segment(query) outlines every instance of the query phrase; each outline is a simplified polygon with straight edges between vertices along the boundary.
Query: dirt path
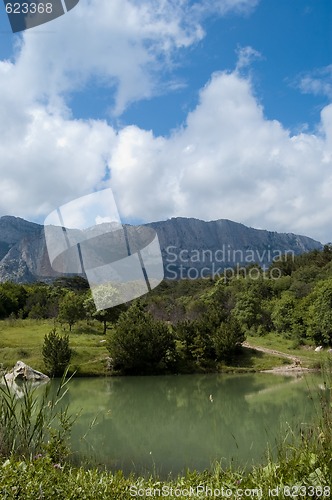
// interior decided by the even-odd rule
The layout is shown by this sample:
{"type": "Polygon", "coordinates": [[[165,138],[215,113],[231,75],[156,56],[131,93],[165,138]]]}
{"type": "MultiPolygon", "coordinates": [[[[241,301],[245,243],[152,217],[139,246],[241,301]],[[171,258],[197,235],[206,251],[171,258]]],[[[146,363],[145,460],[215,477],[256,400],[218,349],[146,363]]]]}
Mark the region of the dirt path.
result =
{"type": "Polygon", "coordinates": [[[276,367],[270,370],[263,370],[263,372],[270,373],[287,373],[291,372],[314,371],[310,369],[303,367],[301,358],[293,355],[284,353],[280,351],[274,349],[270,349],[265,347],[255,346],[252,345],[247,342],[243,342],[242,345],[243,347],[251,349],[268,354],[286,358],[292,361],[292,363],[286,366],[285,365],[278,367],[276,367]]]}

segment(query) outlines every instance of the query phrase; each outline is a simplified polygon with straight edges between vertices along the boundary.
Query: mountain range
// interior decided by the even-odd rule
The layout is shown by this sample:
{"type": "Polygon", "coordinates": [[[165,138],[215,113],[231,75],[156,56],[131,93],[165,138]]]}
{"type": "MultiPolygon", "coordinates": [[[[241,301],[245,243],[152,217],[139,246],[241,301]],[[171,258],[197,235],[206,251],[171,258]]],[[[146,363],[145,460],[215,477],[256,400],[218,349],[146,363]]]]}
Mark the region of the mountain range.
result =
{"type": "MultiPolygon", "coordinates": [[[[289,233],[280,233],[251,228],[242,224],[223,219],[208,222],[197,219],[177,217],[164,221],[149,223],[145,225],[155,230],[158,235],[163,259],[165,277],[171,279],[205,277],[209,275],[217,276],[226,268],[238,265],[246,265],[255,262],[263,267],[269,265],[273,259],[286,252],[292,255],[296,255],[316,249],[321,249],[323,244],[308,237],[289,233]]],[[[50,281],[60,275],[52,269],[48,255],[43,225],[36,224],[17,217],[3,215],[0,219],[0,282],[11,281],[18,283],[26,283],[38,281],[50,281]]]]}

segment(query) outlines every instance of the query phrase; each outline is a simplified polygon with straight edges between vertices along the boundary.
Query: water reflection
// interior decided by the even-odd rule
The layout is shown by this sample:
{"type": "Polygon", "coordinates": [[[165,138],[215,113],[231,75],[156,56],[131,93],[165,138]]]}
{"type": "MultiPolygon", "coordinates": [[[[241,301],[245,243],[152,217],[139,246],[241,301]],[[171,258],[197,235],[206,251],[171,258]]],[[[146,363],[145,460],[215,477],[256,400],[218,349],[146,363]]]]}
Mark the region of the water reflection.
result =
{"type": "Polygon", "coordinates": [[[26,381],[19,379],[12,379],[6,380],[4,377],[0,379],[0,385],[6,393],[7,389],[13,394],[14,394],[17,399],[23,399],[27,392],[27,388],[34,390],[41,388],[47,384],[48,384],[50,380],[48,378],[43,380],[30,381],[26,381]]]}
{"type": "MultiPolygon", "coordinates": [[[[88,461],[103,464],[112,469],[120,468],[128,472],[134,470],[138,472],[155,470],[165,476],[171,471],[176,474],[188,467],[201,470],[210,466],[214,460],[223,460],[226,466],[232,459],[235,464],[247,465],[263,460],[268,442],[273,446],[282,424],[286,422],[293,425],[312,419],[316,410],[308,394],[308,379],[302,378],[295,379],[267,374],[252,374],[248,375],[201,375],[99,379],[78,379],[71,381],[66,399],[72,411],[83,410],[73,430],[73,445],[80,453],[80,460],[84,452],[88,461]],[[85,440],[80,439],[86,432],[90,424],[97,415],[97,422],[88,433],[85,440]]],[[[318,383],[313,374],[310,379],[318,383]]]]}

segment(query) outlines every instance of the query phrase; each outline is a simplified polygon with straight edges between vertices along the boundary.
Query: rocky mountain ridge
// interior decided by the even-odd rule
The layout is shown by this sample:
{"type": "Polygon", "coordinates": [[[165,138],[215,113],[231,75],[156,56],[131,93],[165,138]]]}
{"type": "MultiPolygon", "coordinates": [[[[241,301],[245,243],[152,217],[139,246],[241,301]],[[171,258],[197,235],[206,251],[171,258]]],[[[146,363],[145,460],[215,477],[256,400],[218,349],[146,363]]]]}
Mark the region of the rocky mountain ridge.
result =
{"type": "MultiPolygon", "coordinates": [[[[263,266],[270,264],[273,259],[282,253],[287,252],[295,255],[315,249],[322,249],[322,244],[310,238],[290,233],[280,233],[250,228],[244,225],[224,219],[207,222],[197,219],[180,217],[146,224],[157,232],[162,253],[165,273],[165,277],[170,279],[203,277],[220,272],[226,267],[233,267],[237,264],[248,264],[256,262],[263,266]]],[[[40,281],[49,281],[60,275],[51,268],[47,250],[43,226],[17,217],[3,215],[0,219],[0,282],[9,281],[20,283],[40,281]]]]}

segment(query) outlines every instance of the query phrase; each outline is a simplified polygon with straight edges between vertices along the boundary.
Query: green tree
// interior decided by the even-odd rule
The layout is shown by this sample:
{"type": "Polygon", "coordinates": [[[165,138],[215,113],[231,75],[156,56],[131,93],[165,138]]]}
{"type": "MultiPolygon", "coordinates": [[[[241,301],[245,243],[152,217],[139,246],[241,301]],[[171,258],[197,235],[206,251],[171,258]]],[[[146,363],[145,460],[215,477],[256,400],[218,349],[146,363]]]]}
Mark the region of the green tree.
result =
{"type": "Polygon", "coordinates": [[[247,332],[261,324],[262,315],[261,306],[261,300],[259,296],[248,289],[247,291],[238,294],[235,306],[232,311],[232,315],[238,322],[243,331],[247,332]]]}
{"type": "Polygon", "coordinates": [[[215,297],[206,302],[203,311],[198,319],[181,321],[176,324],[175,329],[177,339],[183,344],[183,351],[187,359],[192,360],[199,364],[209,360],[214,360],[216,356],[213,337],[220,324],[228,317],[228,312],[224,305],[216,301],[215,297]]]}
{"type": "Polygon", "coordinates": [[[181,342],[184,359],[192,361],[199,364],[210,359],[215,359],[215,353],[212,338],[212,332],[214,331],[214,327],[210,323],[206,321],[206,317],[199,320],[186,320],[176,323],[175,330],[177,339],[181,342]]]}
{"type": "Polygon", "coordinates": [[[292,331],[292,338],[294,341],[294,347],[298,347],[299,345],[304,344],[310,334],[310,329],[309,325],[310,319],[310,309],[312,302],[312,298],[310,294],[302,298],[297,298],[295,302],[295,307],[293,312],[292,331]]]}
{"type": "Polygon", "coordinates": [[[309,334],[317,344],[330,345],[332,344],[332,279],[328,279],[317,283],[312,293],[309,297],[313,298],[312,303],[309,307],[308,323],[309,325],[309,334]]]}
{"type": "Polygon", "coordinates": [[[53,377],[57,377],[62,376],[71,359],[72,351],[69,344],[69,338],[68,334],[62,336],[57,333],[54,328],[50,333],[45,335],[43,345],[42,352],[44,363],[49,374],[53,377]]]}
{"type": "Polygon", "coordinates": [[[188,321],[190,320],[185,320],[177,323],[175,327],[176,336],[183,346],[184,355],[188,358],[194,358],[194,350],[195,340],[197,333],[198,328],[198,324],[197,320],[188,321]]]}
{"type": "Polygon", "coordinates": [[[17,317],[20,311],[24,312],[23,311],[27,294],[25,289],[23,285],[18,284],[10,282],[0,283],[0,318],[5,318],[11,315],[15,315],[17,317]]]}
{"type": "Polygon", "coordinates": [[[39,283],[35,284],[26,286],[27,296],[24,309],[24,313],[30,318],[37,319],[41,319],[45,318],[54,317],[54,314],[52,314],[54,310],[51,306],[52,300],[50,296],[50,286],[43,283],[39,283]]]}
{"type": "Polygon", "coordinates": [[[168,326],[162,322],[154,320],[151,314],[145,311],[141,304],[138,302],[132,304],[128,310],[122,313],[116,325],[109,335],[108,344],[108,348],[115,367],[126,373],[150,373],[157,372],[167,367],[170,361],[174,358],[175,348],[175,344],[173,336],[168,326]]]}
{"type": "Polygon", "coordinates": [[[270,276],[291,276],[293,271],[297,268],[297,263],[295,260],[294,256],[286,253],[285,254],[275,259],[273,263],[269,266],[269,271],[270,276]]]}
{"type": "Polygon", "coordinates": [[[280,298],[276,300],[275,304],[272,311],[271,318],[275,329],[278,333],[282,333],[286,337],[291,337],[295,318],[294,314],[296,305],[296,300],[293,294],[288,291],[282,293],[280,298]]]}
{"type": "Polygon", "coordinates": [[[211,303],[208,312],[204,313],[199,320],[195,322],[197,326],[194,341],[193,349],[194,355],[199,362],[200,357],[202,360],[215,359],[215,351],[213,339],[214,333],[221,323],[227,316],[227,314],[223,307],[215,303],[211,303]]]}
{"type": "Polygon", "coordinates": [[[56,278],[53,283],[53,287],[56,288],[65,289],[70,290],[76,292],[83,293],[89,290],[89,285],[88,281],[84,278],[79,276],[63,276],[56,278]]]}
{"type": "Polygon", "coordinates": [[[2,319],[6,318],[16,311],[17,311],[17,305],[16,303],[4,290],[0,288],[0,319],[2,319]]]}
{"type": "Polygon", "coordinates": [[[118,297],[118,291],[109,284],[95,288],[93,298],[90,291],[88,293],[83,303],[83,306],[86,312],[87,318],[95,319],[103,324],[103,334],[106,334],[107,328],[108,323],[115,323],[118,319],[120,315],[126,308],[125,304],[120,304],[113,307],[108,308],[100,310],[96,309],[94,298],[97,299],[98,303],[110,304],[115,301],[118,297]]]}
{"type": "Polygon", "coordinates": [[[220,324],[213,335],[213,341],[216,354],[218,360],[227,359],[233,355],[240,346],[245,339],[245,336],[238,321],[234,317],[230,317],[225,321],[220,324]]]}
{"type": "Polygon", "coordinates": [[[85,311],[83,305],[84,299],[82,295],[79,295],[72,291],[67,291],[63,297],[59,301],[59,311],[58,318],[61,323],[68,323],[70,332],[72,330],[72,326],[78,321],[85,318],[85,311]]]}

